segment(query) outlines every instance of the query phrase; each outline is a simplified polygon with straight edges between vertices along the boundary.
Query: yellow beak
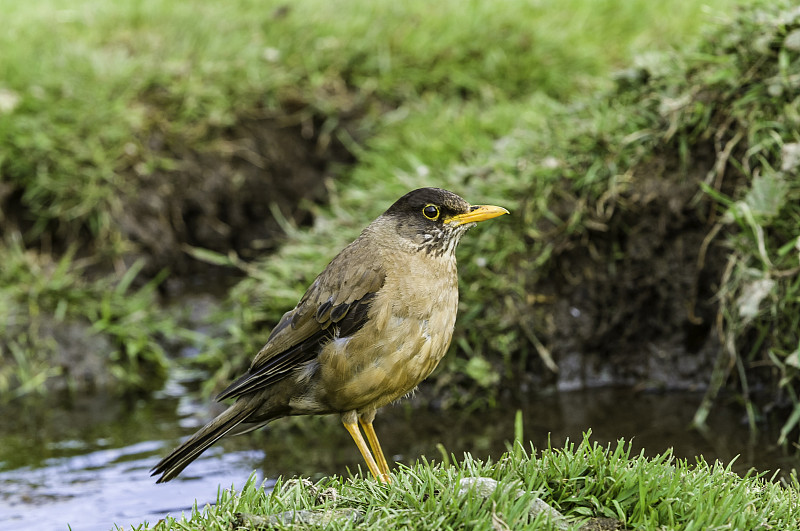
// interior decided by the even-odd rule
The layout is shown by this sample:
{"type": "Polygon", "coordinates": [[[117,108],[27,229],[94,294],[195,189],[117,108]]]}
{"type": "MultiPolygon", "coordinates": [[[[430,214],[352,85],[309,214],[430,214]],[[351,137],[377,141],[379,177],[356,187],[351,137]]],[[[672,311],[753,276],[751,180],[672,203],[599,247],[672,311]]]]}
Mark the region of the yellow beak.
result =
{"type": "Polygon", "coordinates": [[[470,211],[466,213],[460,214],[444,219],[444,223],[456,226],[462,225],[468,223],[472,223],[479,222],[494,218],[505,214],[509,214],[508,210],[502,207],[490,205],[480,205],[476,206],[472,206],[470,211]]]}

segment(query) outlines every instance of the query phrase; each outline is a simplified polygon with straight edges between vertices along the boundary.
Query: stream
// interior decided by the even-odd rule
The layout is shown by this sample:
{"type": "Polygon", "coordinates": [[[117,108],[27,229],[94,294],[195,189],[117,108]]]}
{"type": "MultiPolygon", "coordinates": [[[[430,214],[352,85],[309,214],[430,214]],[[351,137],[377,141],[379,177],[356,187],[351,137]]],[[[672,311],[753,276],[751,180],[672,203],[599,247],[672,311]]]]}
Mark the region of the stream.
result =
{"type": "MultiPolygon", "coordinates": [[[[364,468],[356,448],[336,417],[280,419],[281,428],[232,438],[212,447],[171,483],[156,485],[148,470],[175,445],[215,413],[208,402],[186,397],[185,388],[174,382],[152,399],[126,400],[95,396],[47,405],[35,400],[19,401],[0,407],[0,530],[106,530],[155,522],[167,515],[189,514],[196,498],[199,508],[215,501],[218,487],[242,486],[253,471],[269,487],[278,476],[303,475],[315,480],[331,474],[347,474],[364,468]]],[[[592,429],[592,439],[604,445],[620,438],[633,439],[633,451],[653,455],[673,446],[676,457],[693,459],[702,454],[708,462],[718,459],[726,463],[739,456],[733,468],[742,474],[752,467],[759,471],[800,469],[800,460],[775,448],[776,433],[768,429],[753,439],[739,409],[720,406],[713,411],[705,436],[688,426],[703,395],[695,393],[638,393],[625,389],[595,389],[532,397],[519,404],[500,404],[496,410],[483,413],[413,409],[408,401],[382,409],[374,423],[389,460],[412,463],[421,456],[440,461],[442,446],[458,458],[467,452],[478,458],[501,455],[513,437],[516,410],[523,411],[524,434],[536,448],[563,446],[567,440],[580,441],[585,430],[592,429]]]]}

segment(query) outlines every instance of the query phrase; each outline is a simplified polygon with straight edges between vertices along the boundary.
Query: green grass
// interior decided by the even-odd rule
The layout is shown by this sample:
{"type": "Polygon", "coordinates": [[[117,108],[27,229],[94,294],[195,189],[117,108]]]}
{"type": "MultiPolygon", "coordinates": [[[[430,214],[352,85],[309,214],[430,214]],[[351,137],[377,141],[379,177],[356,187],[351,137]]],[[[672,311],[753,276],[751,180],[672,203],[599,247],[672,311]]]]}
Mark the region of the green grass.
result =
{"type": "MultiPolygon", "coordinates": [[[[632,53],[644,47],[673,45],[696,32],[704,8],[677,3],[571,1],[569,10],[560,2],[506,2],[501,8],[477,2],[406,3],[376,2],[368,9],[341,2],[305,2],[289,7],[279,2],[237,1],[220,5],[162,0],[117,3],[51,0],[34,4],[2,2],[6,31],[0,36],[2,87],[16,101],[11,112],[0,113],[0,176],[20,196],[20,206],[34,225],[23,234],[31,245],[50,234],[68,241],[79,240],[105,256],[123,252],[131,246],[115,221],[125,195],[136,193],[137,177],[176,167],[182,146],[208,150],[216,129],[234,125],[240,117],[261,108],[274,109],[298,100],[316,110],[329,127],[336,127],[344,107],[359,103],[402,106],[430,95],[457,107],[459,101],[476,101],[485,106],[542,92],[564,99],[602,78],[594,77],[628,61],[632,53]],[[166,153],[149,145],[154,135],[168,145],[166,153]]],[[[728,5],[719,0],[708,5],[728,5]]]]}
{"type": "Polygon", "coordinates": [[[150,527],[147,523],[133,529],[185,530],[198,529],[230,529],[234,522],[243,521],[239,513],[260,517],[290,511],[357,510],[362,519],[355,524],[345,519],[335,520],[329,527],[335,529],[499,529],[559,529],[543,515],[531,519],[528,509],[536,496],[563,514],[570,529],[578,529],[595,517],[612,519],[631,529],[653,530],[672,529],[679,530],[740,529],[745,530],[796,529],[800,520],[799,486],[794,476],[789,483],[776,483],[752,474],[742,478],[720,463],[708,464],[701,460],[693,464],[673,458],[669,452],[650,458],[631,454],[629,445],[623,441],[605,448],[591,442],[588,434],[579,444],[569,443],[563,449],[548,448],[528,454],[519,443],[495,461],[480,462],[467,455],[451,464],[420,462],[411,467],[400,466],[394,470],[390,486],[381,485],[373,479],[332,477],[313,485],[279,480],[272,491],[265,490],[251,478],[240,490],[222,489],[214,506],[193,509],[192,514],[179,518],[168,517],[150,527]],[[498,488],[486,498],[473,491],[459,492],[462,478],[488,477],[498,481],[498,488]]]}
{"type": "Polygon", "coordinates": [[[108,277],[90,282],[81,273],[92,261],[76,260],[71,252],[57,259],[51,255],[25,250],[19,241],[7,240],[5,246],[0,246],[0,260],[4,264],[0,274],[0,357],[0,396],[3,402],[28,394],[95,389],[115,390],[120,393],[132,391],[150,391],[160,388],[165,379],[169,364],[165,350],[166,338],[190,340],[192,335],[179,327],[174,316],[157,310],[156,287],[161,280],[157,278],[138,288],[130,287],[141,267],[135,263],[119,280],[108,277]]]}

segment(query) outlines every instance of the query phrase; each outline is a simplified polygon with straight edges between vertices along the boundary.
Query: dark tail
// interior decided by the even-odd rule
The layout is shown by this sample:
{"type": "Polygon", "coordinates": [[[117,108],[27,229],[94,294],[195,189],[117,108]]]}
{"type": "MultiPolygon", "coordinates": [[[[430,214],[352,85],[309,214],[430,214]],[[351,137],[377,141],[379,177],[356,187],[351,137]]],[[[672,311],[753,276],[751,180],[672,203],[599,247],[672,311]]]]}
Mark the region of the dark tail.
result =
{"type": "Polygon", "coordinates": [[[239,400],[192,436],[151,469],[151,476],[162,474],[157,483],[167,482],[175,477],[203,452],[241,423],[252,413],[252,409],[247,407],[247,401],[239,400]]]}

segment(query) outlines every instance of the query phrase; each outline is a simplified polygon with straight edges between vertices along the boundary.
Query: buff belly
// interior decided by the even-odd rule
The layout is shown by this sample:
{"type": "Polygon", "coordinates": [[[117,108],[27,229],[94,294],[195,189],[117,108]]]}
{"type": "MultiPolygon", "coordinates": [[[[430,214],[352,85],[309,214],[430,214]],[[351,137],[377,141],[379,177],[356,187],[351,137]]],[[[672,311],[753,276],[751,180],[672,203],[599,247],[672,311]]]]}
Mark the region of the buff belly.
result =
{"type": "Polygon", "coordinates": [[[327,391],[324,396],[319,397],[320,401],[329,405],[336,411],[362,410],[377,409],[409,393],[432,372],[446,351],[451,338],[451,332],[442,338],[430,334],[430,320],[407,317],[391,317],[387,324],[392,333],[388,335],[376,334],[368,327],[350,338],[334,340],[325,347],[319,356],[321,387],[327,391]]]}

